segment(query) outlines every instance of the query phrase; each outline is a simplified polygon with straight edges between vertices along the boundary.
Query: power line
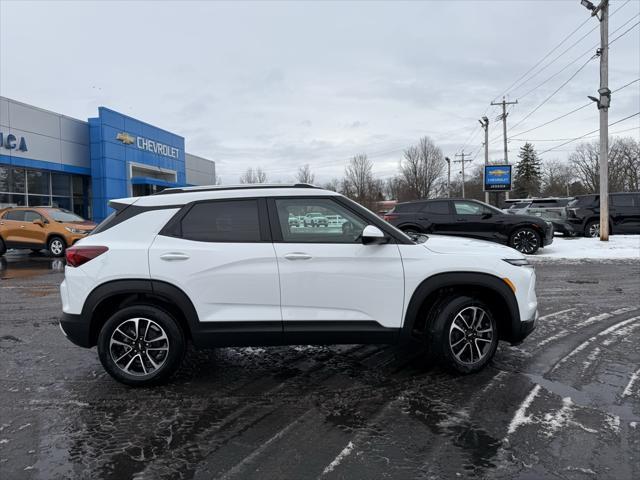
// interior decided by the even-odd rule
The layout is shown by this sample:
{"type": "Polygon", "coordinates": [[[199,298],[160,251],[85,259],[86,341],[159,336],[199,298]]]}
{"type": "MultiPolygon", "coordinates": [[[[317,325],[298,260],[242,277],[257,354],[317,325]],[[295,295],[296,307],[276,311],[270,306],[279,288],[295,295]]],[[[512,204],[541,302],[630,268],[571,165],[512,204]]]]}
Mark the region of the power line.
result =
{"type": "MultiPolygon", "coordinates": [[[[563,146],[578,140],[582,139],[599,131],[599,128],[594,130],[580,136],[571,139],[565,142],[554,147],[552,147],[539,153],[538,155],[542,155],[546,153],[557,149],[563,146]]],[[[609,124],[608,126],[612,126],[627,120],[636,116],[640,115],[640,111],[636,113],[628,116],[615,122],[609,124]]]]}
{"type": "MultiPolygon", "coordinates": [[[[585,104],[560,116],[546,122],[542,124],[524,131],[513,134],[513,137],[509,137],[509,139],[517,140],[515,137],[525,134],[543,127],[572,114],[589,106],[592,105],[592,101],[585,104]]],[[[612,91],[612,93],[618,92],[631,85],[639,81],[640,81],[640,77],[612,91]]]]}
{"type": "MultiPolygon", "coordinates": [[[[566,65],[561,69],[528,91],[518,97],[519,100],[527,96],[553,79],[578,61],[582,58],[591,53],[593,49],[599,46],[596,44],[581,54],[572,61],[566,65]]],[[[640,15],[639,13],[629,19],[622,25],[612,33],[615,33],[621,29],[634,19],[640,15]]],[[[619,36],[614,39],[614,41],[622,36],[635,27],[637,23],[636,24],[619,36]]],[[[613,40],[609,44],[613,43],[613,40]]]]}
{"type": "Polygon", "coordinates": [[[515,128],[521,124],[532,115],[540,108],[545,104],[563,88],[585,68],[597,55],[593,55],[580,67],[563,83],[550,95],[531,111],[511,128],[515,128]]]}
{"type": "MultiPolygon", "coordinates": [[[[561,53],[535,73],[525,80],[521,82],[521,80],[537,67],[572,36],[583,26],[590,20],[588,18],[583,22],[550,51],[539,61],[524,74],[515,81],[501,94],[496,97],[497,98],[507,93],[519,83],[518,88],[520,88],[545,70],[568,52],[590,34],[598,28],[597,26],[589,30],[589,31],[561,53]]],[[[610,17],[622,9],[631,0],[628,0],[609,15],[610,17]]]]}

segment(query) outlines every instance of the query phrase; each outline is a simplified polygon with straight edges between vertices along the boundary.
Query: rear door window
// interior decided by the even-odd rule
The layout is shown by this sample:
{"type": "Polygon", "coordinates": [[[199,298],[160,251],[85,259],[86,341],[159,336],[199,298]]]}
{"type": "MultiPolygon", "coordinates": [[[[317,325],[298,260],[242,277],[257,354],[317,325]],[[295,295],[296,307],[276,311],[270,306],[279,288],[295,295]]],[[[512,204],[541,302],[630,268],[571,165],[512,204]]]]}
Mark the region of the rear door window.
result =
{"type": "Polygon", "coordinates": [[[182,219],[180,223],[181,229],[181,237],[190,240],[206,242],[261,242],[259,217],[257,200],[249,199],[245,200],[215,201],[198,203],[192,206],[182,219]]]}
{"type": "Polygon", "coordinates": [[[431,214],[448,215],[450,214],[449,205],[449,201],[435,201],[431,202],[427,202],[424,206],[421,211],[426,214],[431,214]]]}
{"type": "Polygon", "coordinates": [[[7,212],[6,212],[3,218],[5,220],[20,221],[24,221],[25,216],[25,212],[22,210],[11,210],[7,212]]]}

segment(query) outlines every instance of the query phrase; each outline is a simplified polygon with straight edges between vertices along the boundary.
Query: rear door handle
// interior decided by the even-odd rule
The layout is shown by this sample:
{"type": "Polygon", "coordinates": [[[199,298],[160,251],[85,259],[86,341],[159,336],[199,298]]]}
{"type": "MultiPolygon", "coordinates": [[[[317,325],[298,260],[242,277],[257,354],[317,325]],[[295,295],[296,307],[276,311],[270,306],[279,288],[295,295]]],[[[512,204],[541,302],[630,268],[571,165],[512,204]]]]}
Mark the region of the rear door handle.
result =
{"type": "Polygon", "coordinates": [[[177,252],[169,252],[171,253],[167,253],[160,256],[161,259],[167,261],[181,261],[186,260],[190,258],[189,255],[183,253],[177,252]]]}
{"type": "Polygon", "coordinates": [[[284,257],[288,260],[307,260],[312,258],[312,256],[308,254],[299,252],[294,252],[284,255],[284,257]]]}

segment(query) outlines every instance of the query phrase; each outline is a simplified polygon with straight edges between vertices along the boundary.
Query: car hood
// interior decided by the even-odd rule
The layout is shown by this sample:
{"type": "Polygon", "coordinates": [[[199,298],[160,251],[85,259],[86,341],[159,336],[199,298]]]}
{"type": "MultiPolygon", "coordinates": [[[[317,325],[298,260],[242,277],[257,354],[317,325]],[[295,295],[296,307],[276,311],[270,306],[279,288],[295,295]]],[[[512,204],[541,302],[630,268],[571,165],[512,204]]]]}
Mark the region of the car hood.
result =
{"type": "Polygon", "coordinates": [[[93,230],[96,226],[97,225],[93,222],[89,221],[86,221],[82,222],[63,222],[63,225],[66,226],[80,230],[93,230]]]}
{"type": "Polygon", "coordinates": [[[493,256],[499,256],[503,258],[519,259],[524,257],[521,253],[516,250],[509,247],[492,242],[461,237],[428,234],[428,239],[423,245],[434,253],[451,254],[493,256]]]}

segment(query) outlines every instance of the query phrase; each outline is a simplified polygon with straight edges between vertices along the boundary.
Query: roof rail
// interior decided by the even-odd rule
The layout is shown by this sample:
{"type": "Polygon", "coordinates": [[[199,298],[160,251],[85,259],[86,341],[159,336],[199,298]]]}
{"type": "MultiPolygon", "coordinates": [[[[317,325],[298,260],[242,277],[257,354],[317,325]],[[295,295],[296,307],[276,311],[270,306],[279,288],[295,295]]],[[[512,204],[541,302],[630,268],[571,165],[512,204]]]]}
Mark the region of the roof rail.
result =
{"type": "Polygon", "coordinates": [[[155,195],[171,194],[196,192],[219,191],[250,189],[292,188],[304,188],[317,189],[320,187],[305,183],[298,183],[294,184],[253,184],[231,185],[225,186],[221,185],[205,186],[183,187],[178,187],[168,188],[154,194],[155,195]]]}

